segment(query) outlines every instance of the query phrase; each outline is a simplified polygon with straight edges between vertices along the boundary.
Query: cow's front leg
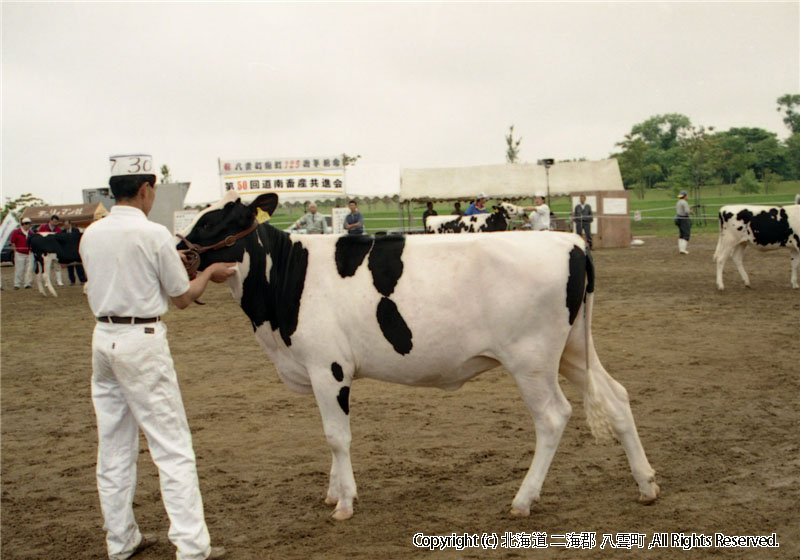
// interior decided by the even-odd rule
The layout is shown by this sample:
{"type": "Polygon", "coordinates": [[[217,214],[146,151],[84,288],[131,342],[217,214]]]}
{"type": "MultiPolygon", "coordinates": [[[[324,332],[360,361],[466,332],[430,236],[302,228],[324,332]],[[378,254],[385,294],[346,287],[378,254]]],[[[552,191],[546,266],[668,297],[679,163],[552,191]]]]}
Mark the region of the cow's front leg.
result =
{"type": "Polygon", "coordinates": [[[798,283],[798,265],[800,265],[800,249],[792,255],[791,272],[791,284],[793,289],[799,289],[800,287],[798,283]]]}
{"type": "Polygon", "coordinates": [[[337,363],[333,363],[330,368],[321,369],[311,372],[312,387],[321,415],[325,435],[332,452],[332,463],[329,486],[325,501],[329,504],[337,504],[332,517],[337,520],[349,519],[353,514],[353,503],[357,496],[356,484],[353,473],[350,455],[351,434],[349,420],[349,395],[352,378],[352,370],[347,371],[337,363]]]}

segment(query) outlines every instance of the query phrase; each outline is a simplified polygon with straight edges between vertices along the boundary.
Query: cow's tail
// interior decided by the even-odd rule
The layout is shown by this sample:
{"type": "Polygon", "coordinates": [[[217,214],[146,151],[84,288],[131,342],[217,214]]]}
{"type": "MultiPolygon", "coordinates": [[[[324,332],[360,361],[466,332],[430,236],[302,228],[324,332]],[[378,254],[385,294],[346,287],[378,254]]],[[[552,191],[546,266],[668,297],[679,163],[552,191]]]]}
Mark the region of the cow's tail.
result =
{"type": "Polygon", "coordinates": [[[606,441],[612,439],[614,433],[609,418],[609,407],[604,397],[601,388],[606,386],[604,377],[608,375],[598,357],[594,346],[591,329],[593,309],[595,272],[591,254],[586,252],[586,280],[585,299],[583,307],[584,321],[584,346],[583,350],[585,374],[584,395],[584,406],[587,418],[587,422],[595,438],[600,441],[606,441]]]}

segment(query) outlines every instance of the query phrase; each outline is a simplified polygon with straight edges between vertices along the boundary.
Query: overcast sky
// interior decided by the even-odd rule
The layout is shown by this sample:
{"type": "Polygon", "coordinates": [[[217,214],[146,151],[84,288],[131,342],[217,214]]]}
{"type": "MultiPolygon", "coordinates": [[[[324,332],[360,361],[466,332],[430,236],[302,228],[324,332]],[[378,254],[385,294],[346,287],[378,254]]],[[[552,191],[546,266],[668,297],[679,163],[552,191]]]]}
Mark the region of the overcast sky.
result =
{"type": "Polygon", "coordinates": [[[216,159],[272,158],[361,154],[361,162],[396,163],[403,167],[443,167],[504,163],[505,136],[511,123],[522,140],[520,160],[532,162],[543,157],[605,159],[633,125],[659,114],[682,113],[694,123],[723,130],[739,126],[761,127],[785,138],[788,132],[775,101],[785,93],[800,93],[800,15],[798,2],[519,3],[16,3],[2,2],[2,196],[14,198],[29,191],[52,204],[81,203],[83,188],[108,186],[108,156],[120,153],[152,153],[157,167],[167,163],[175,180],[192,182],[187,202],[218,200],[221,193],[216,159]]]}

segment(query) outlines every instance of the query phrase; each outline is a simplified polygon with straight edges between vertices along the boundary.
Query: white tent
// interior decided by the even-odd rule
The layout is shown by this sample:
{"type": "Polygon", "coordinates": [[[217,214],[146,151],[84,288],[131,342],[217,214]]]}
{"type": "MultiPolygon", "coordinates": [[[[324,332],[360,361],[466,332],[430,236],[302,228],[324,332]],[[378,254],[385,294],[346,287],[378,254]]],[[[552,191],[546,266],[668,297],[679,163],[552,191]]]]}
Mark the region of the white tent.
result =
{"type": "MultiPolygon", "coordinates": [[[[539,191],[544,192],[548,191],[548,179],[544,165],[522,163],[451,168],[403,169],[400,190],[400,200],[473,200],[478,193],[486,193],[489,198],[529,198],[539,191]]],[[[579,192],[624,190],[620,172],[616,159],[595,161],[556,162],[549,169],[549,191],[552,196],[579,192]]]]}

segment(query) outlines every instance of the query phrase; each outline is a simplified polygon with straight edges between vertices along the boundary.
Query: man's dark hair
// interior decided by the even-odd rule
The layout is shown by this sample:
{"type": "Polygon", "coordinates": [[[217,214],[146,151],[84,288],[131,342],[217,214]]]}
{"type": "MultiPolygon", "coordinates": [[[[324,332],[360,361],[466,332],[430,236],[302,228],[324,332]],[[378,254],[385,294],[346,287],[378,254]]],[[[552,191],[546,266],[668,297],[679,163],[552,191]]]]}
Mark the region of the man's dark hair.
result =
{"type": "Polygon", "coordinates": [[[121,200],[130,199],[135,197],[142,184],[147,183],[155,186],[156,176],[152,174],[146,174],[142,175],[132,175],[114,176],[109,179],[109,185],[116,200],[121,200]]]}
{"type": "Polygon", "coordinates": [[[59,219],[58,215],[54,214],[52,216],[51,214],[50,220],[55,220],[53,219],[57,220],[59,219]]]}
{"type": "Polygon", "coordinates": [[[351,199],[353,200],[350,200],[348,204],[353,203],[351,204],[356,204],[357,206],[357,201],[355,199],[351,199]]]}

